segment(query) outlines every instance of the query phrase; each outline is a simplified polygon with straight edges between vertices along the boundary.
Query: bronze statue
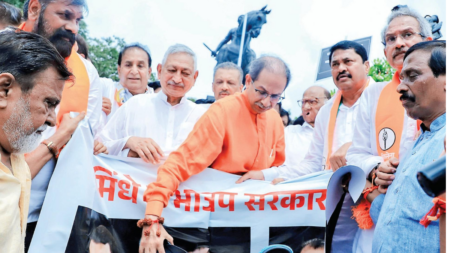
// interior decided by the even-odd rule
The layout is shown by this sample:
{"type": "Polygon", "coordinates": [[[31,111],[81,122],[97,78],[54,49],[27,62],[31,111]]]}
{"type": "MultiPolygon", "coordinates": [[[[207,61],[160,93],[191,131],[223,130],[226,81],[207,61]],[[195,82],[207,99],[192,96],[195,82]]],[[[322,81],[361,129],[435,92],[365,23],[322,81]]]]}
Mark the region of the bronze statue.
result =
{"type": "MultiPolygon", "coordinates": [[[[204,44],[211,52],[211,56],[216,58],[217,65],[223,62],[231,62],[238,64],[241,41],[245,15],[241,15],[238,19],[238,27],[230,30],[225,38],[220,42],[215,51],[212,50],[204,44]],[[231,43],[227,42],[231,41],[231,43]]],[[[243,52],[241,67],[244,72],[244,77],[248,72],[249,63],[256,58],[255,52],[250,47],[250,42],[252,38],[257,38],[261,31],[262,26],[266,23],[266,15],[272,11],[270,10],[266,10],[267,5],[260,10],[256,11],[252,11],[247,14],[247,20],[245,32],[245,38],[243,48],[243,52]]]]}
{"type": "Polygon", "coordinates": [[[437,15],[431,15],[433,16],[427,15],[426,14],[425,18],[430,24],[430,25],[432,29],[433,40],[441,39],[442,35],[440,31],[440,30],[442,27],[442,22],[439,22],[439,19],[437,15]]]}

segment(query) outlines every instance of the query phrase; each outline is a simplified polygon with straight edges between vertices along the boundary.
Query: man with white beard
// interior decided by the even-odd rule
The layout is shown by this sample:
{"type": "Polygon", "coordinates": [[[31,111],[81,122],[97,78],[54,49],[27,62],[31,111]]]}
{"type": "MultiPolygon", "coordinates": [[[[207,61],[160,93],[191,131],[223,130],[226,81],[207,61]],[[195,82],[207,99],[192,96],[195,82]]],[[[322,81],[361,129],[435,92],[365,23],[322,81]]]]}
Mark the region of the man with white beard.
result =
{"type": "MultiPolygon", "coordinates": [[[[59,104],[65,82],[71,78],[72,74],[66,67],[63,59],[49,41],[39,35],[7,29],[0,33],[0,154],[1,158],[0,171],[0,252],[24,252],[24,241],[30,195],[31,179],[30,171],[23,154],[34,150],[39,144],[42,132],[49,126],[54,126],[56,121],[55,107],[59,104]]],[[[50,142],[48,145],[44,144],[50,152],[54,152],[54,147],[50,142]]],[[[80,114],[77,120],[81,120],[85,114],[80,114]]]]}

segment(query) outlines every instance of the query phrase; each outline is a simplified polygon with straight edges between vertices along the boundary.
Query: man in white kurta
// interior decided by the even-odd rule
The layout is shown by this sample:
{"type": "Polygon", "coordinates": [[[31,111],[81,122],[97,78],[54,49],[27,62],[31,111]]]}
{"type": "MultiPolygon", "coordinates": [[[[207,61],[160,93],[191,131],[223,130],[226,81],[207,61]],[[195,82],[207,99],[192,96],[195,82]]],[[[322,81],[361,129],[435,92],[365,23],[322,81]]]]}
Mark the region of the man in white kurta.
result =
{"type": "MultiPolygon", "coordinates": [[[[357,119],[356,115],[360,105],[360,97],[364,89],[374,81],[368,76],[369,64],[366,51],[360,44],[349,41],[342,41],[333,46],[330,51],[330,62],[333,79],[338,89],[337,94],[328,101],[320,110],[315,121],[313,138],[308,153],[298,168],[286,166],[282,167],[274,167],[263,171],[264,175],[272,175],[266,181],[278,176],[285,179],[291,179],[326,169],[331,169],[335,170],[347,164],[345,157],[348,149],[352,143],[354,130],[357,124],[357,119]],[[335,116],[335,125],[329,127],[329,122],[335,116]],[[338,105],[337,112],[332,112],[334,105],[338,105]],[[336,101],[336,97],[341,97],[340,101],[336,101]],[[330,138],[333,143],[328,143],[330,138]]],[[[358,229],[356,222],[352,218],[351,206],[353,203],[349,194],[347,194],[338,219],[332,242],[332,252],[352,252],[353,241],[358,229]]],[[[280,181],[278,178],[274,181],[280,181]]]]}
{"type": "Polygon", "coordinates": [[[118,70],[119,82],[116,82],[108,78],[101,78],[102,85],[103,107],[103,112],[101,115],[102,128],[106,125],[108,121],[117,110],[122,105],[135,95],[144,94],[149,94],[153,93],[153,89],[147,86],[147,84],[152,72],[151,65],[152,61],[148,47],[139,43],[133,43],[125,46],[119,54],[117,69],[118,70]]]}
{"type": "MultiPolygon", "coordinates": [[[[363,94],[361,98],[361,109],[358,115],[358,127],[355,132],[354,141],[348,152],[348,157],[349,163],[361,167],[368,177],[379,162],[380,166],[387,166],[387,161],[390,157],[383,158],[379,153],[377,142],[379,136],[376,130],[376,122],[377,110],[379,102],[389,103],[379,95],[390,82],[383,82],[369,87],[363,94]]],[[[402,71],[404,53],[415,44],[425,40],[431,40],[431,29],[427,21],[418,13],[408,8],[402,8],[392,12],[388,19],[388,22],[384,31],[385,56],[390,65],[397,70],[392,81],[399,84],[400,82],[398,73],[402,71]],[[386,39],[406,33],[415,33],[408,39],[396,39],[393,43],[386,39]]],[[[405,155],[408,149],[412,146],[419,131],[417,121],[407,116],[406,111],[403,112],[403,130],[400,136],[396,136],[397,141],[400,137],[400,147],[398,153],[394,156],[400,159],[405,155]]],[[[402,104],[399,99],[400,95],[395,94],[395,103],[402,104]]],[[[388,111],[380,113],[392,113],[388,111]]]]}
{"type": "Polygon", "coordinates": [[[158,65],[158,75],[163,90],[156,94],[135,95],[126,103],[119,108],[109,121],[99,136],[111,155],[140,157],[147,162],[158,163],[160,158],[167,155],[174,150],[185,140],[197,121],[207,109],[188,101],[185,95],[193,86],[198,75],[195,53],[184,45],[177,44],[168,49],[161,64],[158,65]]]}
{"type": "Polygon", "coordinates": [[[310,147],[310,143],[312,142],[315,123],[317,115],[322,106],[331,98],[329,91],[322,87],[318,86],[312,86],[305,91],[303,95],[303,99],[298,101],[299,106],[302,108],[302,115],[305,120],[304,125],[290,125],[285,128],[285,151],[286,159],[284,164],[277,170],[263,170],[264,178],[267,181],[271,181],[277,177],[287,179],[296,177],[295,171],[291,176],[290,171],[300,167],[310,147]]]}

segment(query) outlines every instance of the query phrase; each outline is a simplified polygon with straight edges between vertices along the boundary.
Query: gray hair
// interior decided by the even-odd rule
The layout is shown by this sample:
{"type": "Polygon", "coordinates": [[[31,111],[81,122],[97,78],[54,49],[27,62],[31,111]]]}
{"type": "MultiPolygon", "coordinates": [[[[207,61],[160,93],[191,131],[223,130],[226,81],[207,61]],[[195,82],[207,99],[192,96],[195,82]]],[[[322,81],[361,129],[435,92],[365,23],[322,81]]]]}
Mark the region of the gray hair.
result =
{"type": "Polygon", "coordinates": [[[280,68],[284,70],[287,80],[285,89],[287,88],[291,78],[291,73],[289,68],[285,62],[280,58],[276,56],[268,55],[264,55],[260,57],[251,62],[251,64],[249,68],[249,74],[253,81],[256,81],[260,73],[263,69],[266,69],[272,72],[274,72],[280,70],[280,68]]]}
{"type": "Polygon", "coordinates": [[[196,55],[190,48],[185,45],[181,44],[176,44],[169,47],[165,54],[161,64],[164,66],[164,65],[166,62],[169,55],[177,53],[185,53],[191,56],[193,56],[192,57],[194,61],[194,71],[198,70],[197,69],[197,60],[196,55]]]}
{"type": "Polygon", "coordinates": [[[218,64],[214,69],[213,78],[214,80],[217,70],[221,69],[232,70],[237,70],[239,73],[239,81],[242,82],[243,78],[243,70],[236,64],[232,62],[225,62],[218,64]]]}
{"type": "Polygon", "coordinates": [[[409,16],[414,18],[418,21],[420,28],[420,32],[423,36],[428,37],[432,37],[432,32],[431,27],[428,21],[418,13],[418,12],[407,7],[402,7],[395,11],[392,11],[388,18],[387,23],[387,24],[383,29],[381,34],[382,40],[383,45],[386,45],[386,33],[389,25],[392,21],[394,19],[398,17],[405,16],[409,16]]]}

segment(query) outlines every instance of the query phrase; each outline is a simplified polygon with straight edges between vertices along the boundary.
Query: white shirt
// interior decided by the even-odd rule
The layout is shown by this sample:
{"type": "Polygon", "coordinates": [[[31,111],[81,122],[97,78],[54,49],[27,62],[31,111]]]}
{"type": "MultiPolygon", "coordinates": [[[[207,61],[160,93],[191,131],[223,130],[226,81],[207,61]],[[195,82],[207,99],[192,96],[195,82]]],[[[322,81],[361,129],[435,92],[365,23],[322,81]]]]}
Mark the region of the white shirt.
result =
{"type": "Polygon", "coordinates": [[[181,143],[185,140],[197,121],[203,114],[206,110],[183,97],[180,103],[173,106],[167,102],[167,96],[162,91],[156,94],[143,94],[134,96],[125,104],[118,109],[100,134],[101,139],[111,155],[128,156],[129,149],[123,150],[124,147],[129,138],[133,136],[151,138],[159,145],[166,155],[178,148],[181,143]]]}
{"type": "MultiPolygon", "coordinates": [[[[117,88],[116,84],[118,83],[108,78],[100,78],[102,85],[102,97],[104,97],[108,98],[111,102],[111,111],[109,115],[106,115],[106,113],[102,111],[101,115],[100,113],[101,119],[101,126],[100,131],[105,127],[107,123],[112,117],[112,116],[117,110],[120,107],[115,98],[117,88]]],[[[134,96],[126,89],[125,90],[125,97],[127,101],[129,99],[134,96]]],[[[147,89],[144,94],[150,94],[154,93],[153,89],[149,87],[147,87],[147,89]]]]}
{"type": "MultiPolygon", "coordinates": [[[[382,157],[378,156],[377,143],[376,139],[377,137],[375,120],[377,107],[381,92],[388,82],[371,84],[363,93],[360,99],[361,103],[360,110],[357,117],[358,119],[358,127],[355,129],[353,145],[348,149],[347,158],[348,163],[360,167],[365,171],[367,176],[370,172],[378,163],[383,161],[382,157]]],[[[400,160],[405,155],[409,148],[413,145],[415,137],[417,133],[417,125],[416,120],[409,118],[405,110],[404,117],[404,122],[400,145],[399,156],[400,160]]]]}
{"type": "Polygon", "coordinates": [[[302,125],[292,125],[288,126],[284,129],[285,135],[285,154],[286,158],[284,164],[279,167],[280,175],[268,172],[267,170],[263,170],[264,175],[266,181],[271,181],[277,176],[286,179],[290,178],[295,177],[295,171],[292,175],[290,171],[300,167],[302,162],[308,151],[313,137],[314,128],[306,122],[302,125]]]}
{"type": "MultiPolygon", "coordinates": [[[[324,169],[327,156],[328,148],[328,125],[331,111],[335,98],[333,97],[320,109],[316,117],[312,141],[308,152],[303,160],[298,167],[283,166],[270,168],[263,171],[266,180],[268,181],[273,178],[282,177],[286,179],[291,179],[319,171],[324,169]]],[[[359,107],[360,100],[358,100],[353,106],[349,107],[341,104],[338,110],[334,132],[334,138],[332,148],[332,154],[344,144],[352,141],[353,132],[356,121],[356,112],[359,107]]]]}
{"type": "MultiPolygon", "coordinates": [[[[102,112],[102,85],[96,68],[88,61],[81,57],[82,60],[86,68],[90,82],[87,111],[85,118],[88,119],[93,131],[94,137],[101,126],[100,116],[102,112]]],[[[56,164],[56,160],[53,158],[48,161],[32,181],[28,222],[34,222],[38,220],[49,182],[56,164]]],[[[56,131],[56,127],[48,127],[42,134],[41,142],[42,141],[54,135],[56,131]]],[[[59,104],[55,109],[57,115],[59,111],[59,104]]]]}

